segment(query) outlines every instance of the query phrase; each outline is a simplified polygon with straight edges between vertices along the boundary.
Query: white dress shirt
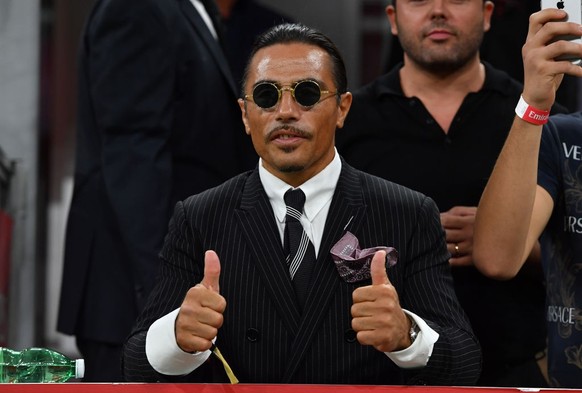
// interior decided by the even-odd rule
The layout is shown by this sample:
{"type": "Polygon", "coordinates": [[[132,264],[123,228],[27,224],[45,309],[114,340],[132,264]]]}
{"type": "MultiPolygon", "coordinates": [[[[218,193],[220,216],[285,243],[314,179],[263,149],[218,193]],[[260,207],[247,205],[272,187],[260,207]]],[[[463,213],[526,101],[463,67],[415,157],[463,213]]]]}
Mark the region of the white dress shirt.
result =
{"type": "MultiPolygon", "coordinates": [[[[184,375],[191,372],[205,362],[210,355],[210,351],[192,354],[182,351],[177,345],[174,332],[174,326],[179,310],[178,308],[154,322],[149,328],[146,338],[146,354],[149,362],[157,372],[167,375],[184,375]]],[[[306,195],[306,200],[303,214],[300,221],[313,244],[317,255],[319,251],[325,223],[331,202],[341,171],[341,161],[336,150],[333,161],[318,174],[304,183],[300,187],[306,195]]],[[[400,351],[386,352],[387,356],[397,365],[402,368],[413,368],[425,366],[430,358],[435,343],[439,336],[422,318],[407,310],[402,310],[416,322],[420,330],[416,339],[411,346],[400,351]]],[[[279,230],[282,244],[284,234],[286,207],[283,197],[286,191],[292,187],[266,170],[259,159],[259,175],[274,212],[279,230]]]]}

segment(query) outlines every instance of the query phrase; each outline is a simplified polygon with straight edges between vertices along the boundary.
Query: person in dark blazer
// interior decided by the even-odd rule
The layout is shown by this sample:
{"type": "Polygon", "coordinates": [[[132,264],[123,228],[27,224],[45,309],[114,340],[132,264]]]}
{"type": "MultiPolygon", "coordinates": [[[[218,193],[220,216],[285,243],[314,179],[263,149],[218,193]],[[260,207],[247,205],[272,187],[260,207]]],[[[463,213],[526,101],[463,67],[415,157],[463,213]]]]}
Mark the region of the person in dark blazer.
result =
{"type": "Polygon", "coordinates": [[[351,103],[344,63],[335,45],[324,34],[299,24],[282,24],[266,32],[257,40],[247,67],[240,105],[245,126],[260,157],[258,167],[176,205],[161,254],[162,267],[155,287],[124,348],[123,364],[126,381],[185,381],[228,382],[226,370],[217,359],[219,351],[239,381],[247,383],[388,384],[474,384],[480,372],[480,347],[454,294],[443,228],[434,202],[422,194],[351,168],[339,157],[334,146],[336,128],[342,127],[351,103]],[[305,195],[305,207],[285,206],[289,193],[305,195]],[[301,242],[291,233],[299,219],[301,242]],[[298,253],[302,255],[295,274],[294,265],[298,253]]]}
{"type": "Polygon", "coordinates": [[[245,134],[236,100],[237,90],[219,42],[220,27],[212,22],[216,7],[207,9],[197,0],[101,0],[96,2],[87,22],[80,49],[78,128],[73,196],[68,219],[58,330],[76,336],[77,344],[86,362],[85,381],[116,381],[121,379],[121,353],[122,345],[153,286],[159,262],[158,256],[172,208],[177,201],[216,185],[256,165],[257,156],[245,134]]]}

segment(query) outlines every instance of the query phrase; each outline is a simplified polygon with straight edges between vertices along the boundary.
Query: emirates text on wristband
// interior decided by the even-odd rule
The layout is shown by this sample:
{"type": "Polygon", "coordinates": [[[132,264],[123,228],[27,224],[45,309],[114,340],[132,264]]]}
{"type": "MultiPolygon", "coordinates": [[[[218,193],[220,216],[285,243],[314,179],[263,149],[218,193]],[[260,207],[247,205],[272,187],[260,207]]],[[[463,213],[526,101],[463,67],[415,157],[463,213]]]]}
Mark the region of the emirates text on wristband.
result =
{"type": "Polygon", "coordinates": [[[547,122],[551,111],[545,111],[534,108],[529,105],[523,98],[523,96],[520,96],[520,99],[515,109],[517,116],[529,123],[537,125],[543,125],[547,122]]]}

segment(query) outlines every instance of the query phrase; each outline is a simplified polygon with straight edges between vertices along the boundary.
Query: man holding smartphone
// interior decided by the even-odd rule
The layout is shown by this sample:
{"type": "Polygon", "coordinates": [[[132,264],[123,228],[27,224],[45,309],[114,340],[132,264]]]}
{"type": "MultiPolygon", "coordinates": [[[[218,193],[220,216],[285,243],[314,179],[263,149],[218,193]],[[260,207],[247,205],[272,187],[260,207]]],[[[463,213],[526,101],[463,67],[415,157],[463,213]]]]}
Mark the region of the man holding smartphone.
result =
{"type": "Polygon", "coordinates": [[[548,335],[548,373],[551,386],[563,388],[582,388],[582,118],[581,114],[549,116],[549,109],[555,100],[556,92],[565,74],[582,78],[582,68],[567,60],[555,60],[565,56],[572,58],[582,58],[582,45],[564,40],[555,40],[560,36],[582,36],[582,27],[579,23],[562,22],[567,12],[557,9],[546,9],[531,15],[527,40],[523,48],[525,80],[523,92],[516,109],[517,116],[482,197],[475,222],[474,253],[475,265],[486,275],[501,279],[513,278],[521,268],[537,239],[541,237],[542,259],[546,280],[546,316],[548,335]]]}

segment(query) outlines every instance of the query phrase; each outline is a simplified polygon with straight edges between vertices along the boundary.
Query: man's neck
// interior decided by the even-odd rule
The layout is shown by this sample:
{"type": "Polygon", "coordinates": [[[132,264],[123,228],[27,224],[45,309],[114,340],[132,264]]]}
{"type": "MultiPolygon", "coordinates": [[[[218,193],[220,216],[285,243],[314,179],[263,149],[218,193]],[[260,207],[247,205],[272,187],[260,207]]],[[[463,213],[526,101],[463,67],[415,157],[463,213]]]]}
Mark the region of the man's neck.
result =
{"type": "Polygon", "coordinates": [[[485,78],[485,74],[484,67],[481,63],[479,57],[476,57],[460,69],[447,73],[439,73],[428,70],[419,66],[408,59],[405,58],[404,65],[400,70],[400,80],[404,95],[408,97],[436,96],[450,97],[451,94],[465,96],[469,93],[478,91],[482,88],[485,78]]]}
{"type": "Polygon", "coordinates": [[[405,58],[404,66],[400,70],[400,77],[401,85],[404,95],[408,97],[418,97],[445,133],[448,133],[451,123],[467,94],[479,91],[483,86],[485,79],[485,70],[477,55],[475,59],[456,71],[446,74],[439,74],[422,68],[405,58]]]}

